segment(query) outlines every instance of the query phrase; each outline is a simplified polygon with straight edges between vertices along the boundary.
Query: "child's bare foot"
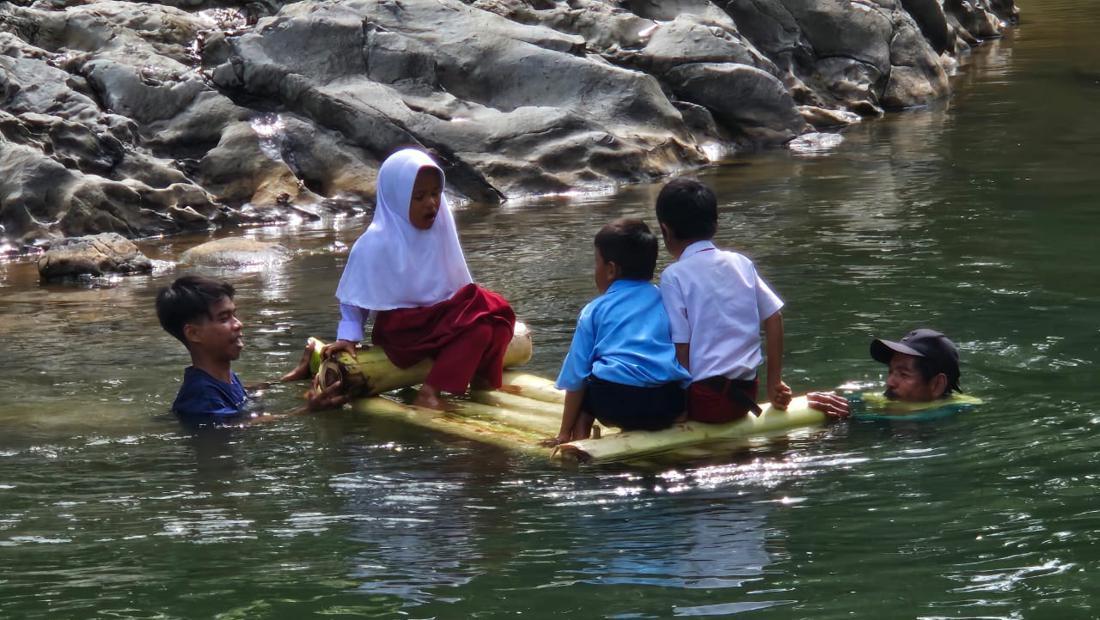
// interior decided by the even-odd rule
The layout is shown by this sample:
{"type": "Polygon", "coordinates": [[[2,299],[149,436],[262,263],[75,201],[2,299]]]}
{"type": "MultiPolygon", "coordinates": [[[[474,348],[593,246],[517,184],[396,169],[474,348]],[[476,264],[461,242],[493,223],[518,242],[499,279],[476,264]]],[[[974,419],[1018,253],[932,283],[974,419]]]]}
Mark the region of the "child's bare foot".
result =
{"type": "Polygon", "coordinates": [[[280,380],[284,382],[307,379],[311,377],[310,366],[310,362],[313,350],[310,344],[307,343],[296,367],[286,374],[282,376],[280,380]]]}
{"type": "Polygon", "coordinates": [[[425,383],[418,393],[413,403],[414,407],[415,406],[433,409],[441,411],[445,410],[444,403],[440,397],[437,389],[425,383]]]}

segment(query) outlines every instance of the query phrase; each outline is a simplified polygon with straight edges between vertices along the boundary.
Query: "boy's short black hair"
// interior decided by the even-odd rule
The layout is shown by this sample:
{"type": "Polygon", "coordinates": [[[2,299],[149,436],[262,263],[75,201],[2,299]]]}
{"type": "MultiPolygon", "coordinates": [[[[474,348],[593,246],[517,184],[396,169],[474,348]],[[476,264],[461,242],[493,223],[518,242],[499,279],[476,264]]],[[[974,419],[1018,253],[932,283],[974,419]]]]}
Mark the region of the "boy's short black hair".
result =
{"type": "Polygon", "coordinates": [[[235,288],[227,282],[196,275],[185,275],[175,280],[171,285],[160,290],[155,303],[158,319],[162,327],[188,347],[184,332],[184,326],[203,317],[212,319],[210,312],[211,306],[224,298],[234,299],[235,288]]]}
{"type": "Polygon", "coordinates": [[[664,186],[658,196],[656,204],[657,220],[666,226],[677,239],[687,241],[713,238],[717,230],[717,201],[714,192],[706,185],[696,180],[682,177],[671,181],[664,186]]]}
{"type": "Polygon", "coordinates": [[[658,251],[658,245],[656,237],[645,223],[639,219],[619,218],[605,225],[595,236],[595,246],[605,262],[612,262],[619,266],[621,278],[647,281],[653,279],[658,251]]]}

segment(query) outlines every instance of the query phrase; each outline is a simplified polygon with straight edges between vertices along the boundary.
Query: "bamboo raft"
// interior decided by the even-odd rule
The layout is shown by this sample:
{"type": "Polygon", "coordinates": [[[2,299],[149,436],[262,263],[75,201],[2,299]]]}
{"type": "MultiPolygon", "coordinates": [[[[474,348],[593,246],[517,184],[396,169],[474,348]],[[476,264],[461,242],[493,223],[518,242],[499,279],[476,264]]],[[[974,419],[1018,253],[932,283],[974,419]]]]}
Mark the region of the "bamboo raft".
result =
{"type": "MultiPolygon", "coordinates": [[[[562,463],[605,463],[640,459],[659,454],[682,459],[697,458],[711,454],[708,447],[742,444],[797,429],[823,425],[825,414],[809,408],[805,397],[795,398],[786,411],[772,410],[769,404],[762,404],[763,413],[759,416],[750,415],[729,424],[679,423],[665,430],[620,432],[613,429],[603,429],[600,437],[567,443],[551,449],[540,445],[540,441],[557,435],[565,395],[547,379],[521,372],[506,371],[504,376],[505,390],[472,390],[468,396],[447,398],[448,410],[439,411],[406,404],[385,393],[421,383],[430,371],[431,359],[409,368],[399,370],[376,348],[362,350],[355,358],[346,354],[324,361],[320,359],[321,342],[311,338],[314,349],[312,369],[316,372],[322,389],[339,379],[356,397],[352,404],[354,411],[380,418],[395,420],[469,439],[543,457],[562,463]]],[[[516,332],[505,356],[505,366],[510,368],[527,362],[532,356],[531,336],[525,325],[517,323],[516,332]]]]}

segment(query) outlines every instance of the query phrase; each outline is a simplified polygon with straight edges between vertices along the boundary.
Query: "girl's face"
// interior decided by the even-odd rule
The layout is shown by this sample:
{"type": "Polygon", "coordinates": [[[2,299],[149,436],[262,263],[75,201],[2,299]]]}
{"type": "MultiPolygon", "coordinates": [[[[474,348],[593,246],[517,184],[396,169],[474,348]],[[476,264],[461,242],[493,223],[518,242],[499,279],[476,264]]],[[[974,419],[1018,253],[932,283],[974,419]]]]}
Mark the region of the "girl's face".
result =
{"type": "Polygon", "coordinates": [[[442,180],[438,170],[431,168],[422,168],[417,174],[412,191],[409,208],[409,220],[414,227],[421,230],[428,230],[433,226],[441,204],[442,190],[442,180]]]}

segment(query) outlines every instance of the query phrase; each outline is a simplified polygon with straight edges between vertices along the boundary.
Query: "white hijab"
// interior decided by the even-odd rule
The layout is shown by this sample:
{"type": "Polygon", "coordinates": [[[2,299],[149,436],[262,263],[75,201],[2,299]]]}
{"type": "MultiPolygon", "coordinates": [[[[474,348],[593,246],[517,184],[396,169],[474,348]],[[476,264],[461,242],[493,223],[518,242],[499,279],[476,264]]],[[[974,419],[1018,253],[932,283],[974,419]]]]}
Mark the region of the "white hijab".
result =
{"type": "Polygon", "coordinates": [[[410,222],[409,210],[413,187],[418,172],[425,168],[436,169],[444,180],[442,169],[425,153],[414,149],[404,149],[388,157],[380,168],[377,181],[377,202],[372,222],[353,246],[336,292],[341,303],[375,311],[430,306],[451,298],[458,290],[472,281],[459,241],[453,216],[444,196],[432,227],[427,230],[416,229],[410,222]]]}

